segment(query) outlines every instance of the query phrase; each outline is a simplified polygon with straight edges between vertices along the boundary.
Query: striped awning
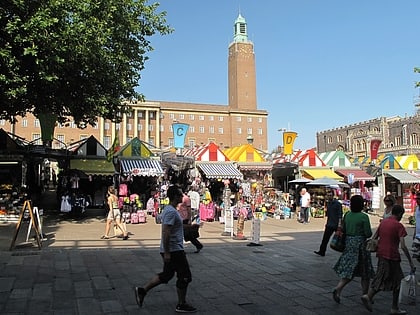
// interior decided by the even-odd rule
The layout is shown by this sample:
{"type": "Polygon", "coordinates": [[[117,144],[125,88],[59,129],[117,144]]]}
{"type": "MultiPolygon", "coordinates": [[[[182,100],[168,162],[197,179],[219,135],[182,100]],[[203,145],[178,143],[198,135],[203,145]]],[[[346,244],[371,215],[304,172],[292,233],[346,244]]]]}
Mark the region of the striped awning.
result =
{"type": "Polygon", "coordinates": [[[349,176],[353,176],[353,181],[375,181],[375,177],[368,174],[368,173],[361,169],[337,169],[334,171],[340,175],[345,177],[347,182],[348,182],[349,176]]]}
{"type": "Polygon", "coordinates": [[[240,170],[251,171],[265,171],[270,170],[274,167],[273,166],[271,162],[238,162],[238,165],[240,170]]]}
{"type": "Polygon", "coordinates": [[[204,174],[207,178],[212,179],[216,178],[217,179],[225,179],[229,178],[236,179],[242,179],[243,177],[242,173],[236,168],[234,164],[229,162],[223,163],[224,162],[216,163],[212,163],[196,163],[196,165],[204,174]]]}
{"type": "Polygon", "coordinates": [[[399,183],[405,184],[409,184],[420,183],[420,178],[415,176],[411,174],[406,171],[390,170],[383,170],[383,173],[392,177],[401,182],[399,183]]]}
{"type": "Polygon", "coordinates": [[[325,168],[321,169],[301,169],[302,172],[306,173],[307,176],[302,176],[305,177],[310,177],[310,179],[318,179],[324,177],[326,177],[338,180],[342,180],[342,177],[337,174],[330,169],[328,168],[325,168]]]}
{"type": "Polygon", "coordinates": [[[121,166],[121,170],[124,175],[143,176],[155,177],[165,175],[160,161],[148,159],[120,159],[121,166]]]}

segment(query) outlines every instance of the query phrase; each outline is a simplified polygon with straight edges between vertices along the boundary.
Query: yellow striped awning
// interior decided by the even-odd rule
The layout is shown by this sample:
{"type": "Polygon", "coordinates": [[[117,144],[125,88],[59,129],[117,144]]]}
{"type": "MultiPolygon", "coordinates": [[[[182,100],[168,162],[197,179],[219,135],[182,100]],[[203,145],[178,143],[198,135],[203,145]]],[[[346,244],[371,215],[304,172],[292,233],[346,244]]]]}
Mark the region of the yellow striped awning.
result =
{"type": "Polygon", "coordinates": [[[301,169],[302,172],[304,172],[303,176],[307,178],[314,179],[323,178],[321,177],[326,177],[338,180],[342,180],[343,178],[330,169],[328,168],[321,169],[319,168],[317,169],[301,169]]]}

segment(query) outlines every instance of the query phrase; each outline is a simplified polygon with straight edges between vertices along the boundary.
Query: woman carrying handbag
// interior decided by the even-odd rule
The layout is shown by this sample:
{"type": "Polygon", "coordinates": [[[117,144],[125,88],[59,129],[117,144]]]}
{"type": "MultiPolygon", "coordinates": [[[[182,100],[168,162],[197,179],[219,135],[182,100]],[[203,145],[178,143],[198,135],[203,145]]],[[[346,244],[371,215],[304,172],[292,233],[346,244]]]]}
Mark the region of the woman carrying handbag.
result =
{"type": "Polygon", "coordinates": [[[371,283],[368,293],[363,295],[361,299],[366,309],[372,312],[372,301],[374,296],[380,291],[392,291],[392,304],[390,314],[406,314],[407,312],[399,308],[399,297],[401,281],[404,277],[401,267],[401,260],[399,248],[403,251],[409,262],[411,268],[411,272],[415,273],[415,267],[405,243],[406,230],[404,226],[400,221],[405,211],[403,207],[399,205],[394,205],[392,209],[392,215],[386,219],[381,221],[377,231],[379,239],[377,251],[378,264],[376,274],[371,283]]]}
{"type": "Polygon", "coordinates": [[[353,195],[350,200],[350,212],[346,213],[344,220],[343,227],[345,231],[345,248],[339,259],[333,268],[340,278],[339,282],[333,291],[333,298],[336,303],[340,303],[342,290],[347,284],[351,282],[354,277],[360,277],[363,295],[368,292],[369,282],[374,274],[371,258],[371,254],[366,250],[365,243],[366,239],[372,236],[370,221],[368,214],[362,212],[364,205],[364,200],[362,196],[358,195],[353,195]]]}

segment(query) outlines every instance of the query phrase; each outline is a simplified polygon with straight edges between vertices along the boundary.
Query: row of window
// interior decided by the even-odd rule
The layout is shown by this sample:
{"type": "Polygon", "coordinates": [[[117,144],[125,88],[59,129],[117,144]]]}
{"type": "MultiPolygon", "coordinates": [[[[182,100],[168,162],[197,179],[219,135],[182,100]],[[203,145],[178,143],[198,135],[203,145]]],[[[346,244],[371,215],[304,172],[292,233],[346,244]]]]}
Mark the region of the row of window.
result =
{"type": "MultiPolygon", "coordinates": [[[[185,120],[185,114],[178,114],[178,117],[176,117],[175,113],[170,113],[168,117],[172,120],[185,120]]],[[[189,120],[194,121],[195,119],[195,115],[193,114],[188,114],[189,120]]],[[[225,116],[217,116],[217,120],[223,123],[225,116]]],[[[204,115],[198,115],[198,120],[203,121],[204,121],[206,116],[204,115]]],[[[215,121],[215,116],[211,115],[207,116],[209,121],[215,121]]],[[[253,117],[252,117],[247,116],[247,120],[248,124],[253,122],[253,117]]],[[[236,116],[236,120],[237,122],[241,122],[242,120],[242,116],[236,116]]],[[[258,123],[262,123],[263,121],[262,117],[257,117],[257,121],[258,123]]]]}
{"type": "MultiPolygon", "coordinates": [[[[387,148],[391,148],[396,146],[409,145],[420,145],[420,139],[418,134],[415,133],[411,134],[408,140],[408,143],[403,143],[401,135],[394,138],[394,142],[391,142],[385,145],[383,144],[382,143],[382,147],[387,148]]],[[[359,151],[365,151],[367,146],[367,141],[365,140],[358,140],[355,142],[356,150],[359,151]]]]}
{"type": "MultiPolygon", "coordinates": [[[[169,113],[169,119],[173,121],[174,120],[186,120],[186,116],[190,121],[194,121],[196,118],[196,114],[186,114],[180,113],[177,115],[174,113],[169,113]]],[[[225,118],[225,116],[221,116],[207,115],[197,115],[199,121],[204,121],[206,117],[207,117],[209,121],[213,121],[218,120],[218,121],[223,122],[225,118]]],[[[138,111],[137,113],[137,117],[140,118],[144,118],[144,111],[138,111]]],[[[154,119],[156,115],[155,116],[155,112],[151,111],[149,113],[149,117],[150,119],[154,119]]],[[[253,121],[253,117],[248,116],[247,118],[247,122],[252,123],[253,121]]],[[[236,119],[237,122],[241,122],[243,117],[241,116],[237,116],[236,119]]],[[[257,117],[257,121],[258,123],[262,123],[263,121],[262,117],[257,117]]],[[[132,112],[127,114],[128,119],[129,118],[133,117],[133,113],[132,112]]],[[[161,113],[161,118],[163,118],[163,113],[161,113]]]]}
{"type": "MultiPolygon", "coordinates": [[[[208,133],[212,134],[216,133],[216,126],[209,126],[207,132],[205,126],[199,126],[197,131],[201,134],[208,133]]],[[[188,129],[188,133],[196,133],[196,127],[190,125],[188,129]]],[[[217,134],[224,134],[224,127],[217,127],[217,134]]],[[[148,126],[148,132],[153,132],[156,127],[152,124],[148,126]]],[[[127,131],[132,131],[133,127],[131,123],[127,123],[126,126],[127,131]]],[[[246,134],[253,135],[253,128],[246,128],[246,134]]],[[[236,130],[236,134],[243,134],[243,129],[239,126],[236,130]]],[[[104,130],[110,130],[110,123],[104,123],[104,130]]],[[[143,131],[143,124],[137,124],[137,131],[143,131]]],[[[263,129],[258,127],[257,131],[257,135],[263,135],[263,129]]],[[[160,128],[160,132],[165,132],[165,126],[161,125],[160,128]]],[[[121,124],[116,124],[116,130],[121,130],[121,124]]],[[[172,133],[173,132],[172,125],[170,125],[168,130],[172,133]]]]}
{"type": "MultiPolygon", "coordinates": [[[[404,133],[404,128],[403,131],[403,136],[396,136],[394,139],[394,143],[390,143],[385,146],[390,147],[405,145],[420,145],[420,138],[418,134],[417,133],[413,133],[409,135],[405,132],[404,133]]],[[[364,143],[364,146],[366,146],[366,141],[369,141],[364,139],[365,140],[356,140],[356,146],[357,148],[363,145],[358,143],[364,143]]],[[[326,140],[328,144],[332,144],[333,142],[333,138],[332,136],[328,136],[326,140]]],[[[337,142],[342,142],[343,140],[343,136],[341,135],[337,135],[337,142]]]]}
{"type": "MultiPolygon", "coordinates": [[[[170,113],[169,116],[170,120],[185,120],[185,114],[178,114],[176,118],[175,113],[170,113]]],[[[74,121],[63,124],[58,124],[58,128],[62,128],[69,127],[74,129],[78,128],[74,121]]],[[[223,122],[225,117],[223,116],[217,116],[209,115],[207,117],[209,121],[216,121],[216,117],[219,122],[223,122]]],[[[28,119],[24,118],[21,121],[21,127],[28,127],[28,119]]],[[[40,123],[39,119],[34,119],[34,127],[38,128],[40,127],[40,123]]],[[[189,120],[194,122],[195,118],[195,114],[188,114],[189,120]]],[[[206,116],[204,115],[198,115],[198,120],[204,121],[206,116]]],[[[149,112],[149,117],[153,120],[155,116],[155,112],[149,112]]],[[[105,123],[104,129],[109,131],[110,127],[110,123],[105,123]]],[[[253,123],[253,117],[247,117],[247,123],[253,123]]],[[[256,119],[258,123],[262,123],[263,121],[262,117],[257,117],[256,119]]],[[[243,117],[241,116],[236,116],[236,121],[241,122],[243,117]]],[[[138,111],[138,117],[141,118],[144,116],[142,111],[138,111]]],[[[0,120],[0,125],[5,125],[5,120],[0,120]]],[[[131,124],[127,124],[127,130],[131,130],[131,124]]],[[[142,130],[142,126],[139,124],[138,130],[142,130]]],[[[127,113],[127,117],[132,117],[132,113],[128,114],[127,113]]],[[[96,124],[93,128],[97,129],[98,127],[96,124]]],[[[194,132],[193,129],[189,131],[194,132]]],[[[149,127],[153,129],[153,126],[149,127]]],[[[222,131],[218,133],[223,133],[222,131]]]]}

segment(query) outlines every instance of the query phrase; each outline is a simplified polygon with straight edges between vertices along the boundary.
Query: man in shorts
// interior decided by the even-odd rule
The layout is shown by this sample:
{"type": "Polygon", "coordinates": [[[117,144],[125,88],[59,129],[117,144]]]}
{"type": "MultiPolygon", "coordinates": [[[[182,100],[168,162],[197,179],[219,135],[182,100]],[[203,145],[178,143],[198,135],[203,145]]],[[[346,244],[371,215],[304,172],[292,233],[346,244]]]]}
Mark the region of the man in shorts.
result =
{"type": "Polygon", "coordinates": [[[154,276],[144,287],[135,287],[135,295],[138,306],[142,307],[144,298],[149,290],[163,283],[168,283],[177,273],[176,289],[177,287],[178,302],[175,311],[181,313],[193,313],[198,310],[186,302],[186,298],[187,288],[192,279],[191,273],[184,249],[183,244],[184,239],[182,218],[176,208],[178,204],[182,202],[183,192],[176,186],[169,186],[167,193],[169,200],[169,204],[165,206],[161,214],[162,222],[162,230],[160,246],[160,253],[164,261],[163,271],[154,276]]]}

